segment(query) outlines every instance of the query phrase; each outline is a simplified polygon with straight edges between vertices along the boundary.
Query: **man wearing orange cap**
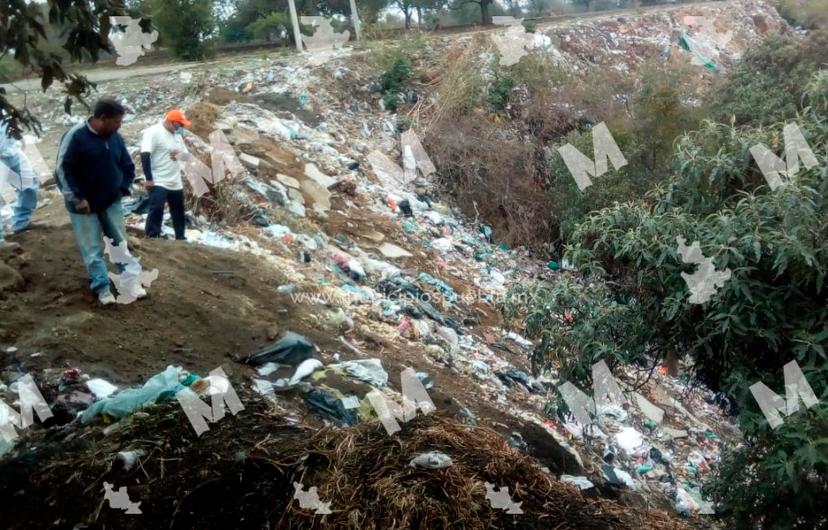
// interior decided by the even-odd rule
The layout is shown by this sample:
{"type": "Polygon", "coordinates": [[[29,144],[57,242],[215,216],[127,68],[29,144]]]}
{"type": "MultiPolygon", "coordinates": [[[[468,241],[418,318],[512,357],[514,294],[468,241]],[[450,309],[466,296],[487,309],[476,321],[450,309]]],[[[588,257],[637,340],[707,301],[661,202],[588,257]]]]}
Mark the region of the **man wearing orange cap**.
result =
{"type": "Polygon", "coordinates": [[[162,224],[165,204],[169,204],[176,240],[185,240],[185,222],[183,186],[181,176],[180,160],[188,156],[187,149],[183,139],[184,128],[189,127],[191,123],[180,109],[173,109],[166,113],[164,120],[144,130],[141,146],[141,158],[145,179],[144,185],[149,194],[149,210],[145,226],[145,234],[149,237],[160,237],[162,232],[162,224]]]}

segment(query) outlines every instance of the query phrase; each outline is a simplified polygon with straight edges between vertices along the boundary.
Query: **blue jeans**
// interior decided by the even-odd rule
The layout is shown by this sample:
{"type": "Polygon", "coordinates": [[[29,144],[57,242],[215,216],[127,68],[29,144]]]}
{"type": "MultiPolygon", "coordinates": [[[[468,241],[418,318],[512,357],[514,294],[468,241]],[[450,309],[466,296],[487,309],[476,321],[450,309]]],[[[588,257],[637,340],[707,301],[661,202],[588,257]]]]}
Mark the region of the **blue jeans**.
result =
{"type": "MultiPolygon", "coordinates": [[[[34,210],[37,204],[38,186],[37,177],[31,184],[23,189],[19,189],[13,182],[17,179],[12,179],[12,184],[18,194],[18,198],[17,203],[13,210],[13,215],[11,221],[11,228],[13,232],[18,232],[24,229],[30,224],[34,210]]],[[[21,175],[21,164],[20,157],[18,154],[8,157],[0,157],[0,163],[4,164],[12,171],[18,175],[21,175]]],[[[3,228],[3,220],[0,216],[0,241],[4,241],[3,228]]]]}
{"type": "MultiPolygon", "coordinates": [[[[103,212],[84,214],[69,213],[73,231],[79,247],[83,261],[91,282],[90,287],[96,294],[109,289],[110,283],[106,258],[104,254],[104,235],[112,239],[112,243],[115,247],[127,238],[121,201],[117,200],[103,212]]],[[[116,266],[121,273],[125,269],[123,265],[116,266]]]]}

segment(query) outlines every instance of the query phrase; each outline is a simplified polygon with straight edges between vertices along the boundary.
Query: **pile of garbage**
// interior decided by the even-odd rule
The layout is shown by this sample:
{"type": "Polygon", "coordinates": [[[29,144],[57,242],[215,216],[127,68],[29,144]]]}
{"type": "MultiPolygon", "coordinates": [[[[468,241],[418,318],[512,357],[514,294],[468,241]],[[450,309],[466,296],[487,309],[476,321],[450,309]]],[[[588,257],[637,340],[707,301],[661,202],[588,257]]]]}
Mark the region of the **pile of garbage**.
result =
{"type": "MultiPolygon", "coordinates": [[[[710,514],[713,507],[699,495],[701,480],[716,466],[722,444],[738,441],[739,434],[708,393],[657,372],[627,405],[600,410],[597,425],[586,426],[547,412],[560,382],[554,372],[532,375],[528,360],[535,345],[512,330],[502,329],[499,308],[511,285],[574,274],[569,265],[533,259],[527,250],[501,244],[489,226],[464,219],[438,197],[433,182],[435,170],[415,125],[382,112],[375,81],[356,52],[341,50],[322,61],[309,62],[303,57],[249,57],[244,64],[192,73],[192,82],[215,91],[206,98],[171,89],[149,95],[159,80],[124,90],[122,97],[133,112],[126,121],[125,135],[137,153],[136,131],[154,122],[166,107],[185,106],[195,126],[186,136],[192,152],[206,167],[214,167],[217,141],[238,164],[230,168],[220,196],[233,199],[245,222],[235,225],[213,219],[201,208],[188,213],[190,244],[246,253],[284,272],[288,282],[262,290],[314,308],[306,324],[336,337],[340,349],[320,348],[300,333],[287,332],[259,351],[239,357],[232,370],[246,409],[231,420],[210,425],[211,433],[198,439],[174,400],[184,388],[208,399],[211,382],[172,365],[136,388],[119,389],[100,378],[84,378],[80,370],[38,374],[56,418],[52,424],[62,436],[57,449],[41,429],[28,430],[3,464],[7,470],[26,461],[44,495],[53,500],[59,492],[46,488],[79,473],[75,487],[98,483],[116,457],[140,493],[174,518],[172,527],[191,527],[201,520],[195,502],[216,502],[236,487],[235,499],[268,498],[268,505],[238,506],[247,523],[265,522],[304,528],[311,518],[286,496],[293,481],[317,487],[317,495],[330,504],[329,522],[384,528],[403,521],[422,528],[443,528],[460,519],[471,529],[503,524],[506,511],[492,510],[486,500],[487,484],[508,489],[523,507],[560,528],[683,528],[683,524],[657,512],[635,512],[594,497],[608,488],[674,507],[682,515],[710,514]],[[427,391],[449,397],[435,402],[436,414],[418,416],[392,437],[381,427],[371,394],[402,402],[396,370],[406,368],[427,391]],[[558,448],[577,464],[547,470],[529,455],[541,453],[544,444],[558,448]],[[184,467],[216,452],[215,469],[195,472],[184,467]],[[176,494],[182,482],[189,491],[183,500],[176,494]],[[543,433],[541,443],[527,433],[543,433]],[[354,499],[373,500],[357,506],[354,499]]],[[[726,5],[688,6],[629,19],[597,19],[549,29],[549,51],[574,66],[584,61],[620,69],[679,45],[721,66],[739,55],[758,33],[779,30],[784,22],[762,2],[739,0],[726,5]],[[718,20],[736,4],[755,15],[727,28],[733,34],[725,43],[718,20]]],[[[129,226],[140,231],[145,221],[145,199],[138,192],[127,206],[129,226]]],[[[26,368],[4,372],[9,393],[26,368]]],[[[218,186],[208,182],[206,197],[213,197],[218,186]]]]}
{"type": "Polygon", "coordinates": [[[518,25],[506,30],[503,36],[494,36],[498,48],[506,51],[507,64],[514,62],[515,50],[511,43],[521,41],[517,47],[518,56],[532,50],[549,54],[557,61],[576,71],[598,66],[622,72],[633,72],[646,61],[676,61],[691,62],[713,71],[725,69],[733,64],[763,34],[789,31],[789,26],[770,3],[760,0],[738,0],[729,2],[715,2],[673,7],[666,9],[651,11],[640,16],[625,16],[611,15],[555,24],[551,27],[540,26],[534,35],[527,36],[518,25]]]}

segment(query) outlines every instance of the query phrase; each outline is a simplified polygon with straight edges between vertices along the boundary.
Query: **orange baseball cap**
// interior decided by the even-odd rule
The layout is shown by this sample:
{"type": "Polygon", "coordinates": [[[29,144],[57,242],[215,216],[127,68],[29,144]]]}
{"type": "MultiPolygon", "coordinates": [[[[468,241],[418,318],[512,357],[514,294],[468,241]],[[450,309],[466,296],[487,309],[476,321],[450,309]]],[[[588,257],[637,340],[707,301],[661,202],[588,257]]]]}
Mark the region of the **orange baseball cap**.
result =
{"type": "Polygon", "coordinates": [[[184,127],[188,127],[191,125],[191,121],[186,118],[183,111],[179,109],[171,109],[165,116],[165,120],[181,123],[184,127]]]}

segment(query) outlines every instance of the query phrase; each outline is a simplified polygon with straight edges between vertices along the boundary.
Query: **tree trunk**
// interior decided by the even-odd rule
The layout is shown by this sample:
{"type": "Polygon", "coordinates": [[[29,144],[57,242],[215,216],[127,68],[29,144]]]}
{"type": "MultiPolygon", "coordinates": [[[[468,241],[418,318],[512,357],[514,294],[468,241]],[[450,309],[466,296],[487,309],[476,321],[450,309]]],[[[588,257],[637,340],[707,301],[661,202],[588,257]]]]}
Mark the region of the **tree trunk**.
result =
{"type": "Polygon", "coordinates": [[[412,14],[412,10],[410,9],[405,11],[404,10],[405,22],[405,28],[406,30],[410,29],[412,14]]]}
{"type": "Polygon", "coordinates": [[[482,25],[492,25],[492,19],[489,12],[489,7],[492,0],[480,0],[481,12],[482,25]]]}
{"type": "Polygon", "coordinates": [[[421,29],[422,25],[422,10],[420,6],[418,6],[416,7],[418,19],[418,29],[421,29]]]}

